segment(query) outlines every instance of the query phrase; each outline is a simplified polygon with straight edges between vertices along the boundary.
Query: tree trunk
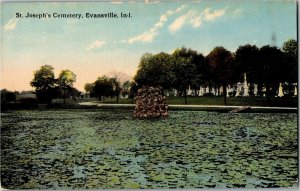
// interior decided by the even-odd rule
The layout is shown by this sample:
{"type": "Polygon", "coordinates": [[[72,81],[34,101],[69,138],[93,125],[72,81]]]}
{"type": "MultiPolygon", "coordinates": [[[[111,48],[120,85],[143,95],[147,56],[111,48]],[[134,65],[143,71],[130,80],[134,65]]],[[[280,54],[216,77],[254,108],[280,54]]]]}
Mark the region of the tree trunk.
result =
{"type": "Polygon", "coordinates": [[[227,105],[227,99],[226,94],[227,96],[227,91],[226,84],[223,84],[223,91],[224,101],[224,105],[227,105]]]}
{"type": "Polygon", "coordinates": [[[217,85],[215,83],[214,88],[214,96],[218,95],[217,94],[217,85]]]}
{"type": "Polygon", "coordinates": [[[270,106],[270,86],[267,82],[266,85],[266,92],[267,102],[267,106],[270,106]]]}
{"type": "Polygon", "coordinates": [[[66,102],[65,97],[66,99],[65,94],[65,89],[63,89],[64,94],[63,92],[63,97],[64,105],[66,102]]]}
{"type": "Polygon", "coordinates": [[[185,103],[187,106],[187,93],[185,88],[184,93],[185,103]]]}
{"type": "Polygon", "coordinates": [[[262,93],[263,84],[258,82],[258,88],[257,86],[258,91],[258,95],[259,97],[263,97],[263,91],[262,93]]]}
{"type": "Polygon", "coordinates": [[[117,94],[116,97],[116,103],[118,103],[119,99],[119,94],[117,94]]]}

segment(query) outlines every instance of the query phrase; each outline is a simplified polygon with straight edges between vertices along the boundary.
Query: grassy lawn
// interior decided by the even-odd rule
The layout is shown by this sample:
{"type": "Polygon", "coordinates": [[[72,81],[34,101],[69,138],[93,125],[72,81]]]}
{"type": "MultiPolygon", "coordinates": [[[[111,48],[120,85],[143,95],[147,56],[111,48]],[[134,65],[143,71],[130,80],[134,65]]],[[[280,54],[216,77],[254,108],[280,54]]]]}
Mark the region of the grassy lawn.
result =
{"type": "Polygon", "coordinates": [[[297,114],[251,113],[243,113],[235,114],[195,111],[171,111],[168,119],[138,120],[132,118],[132,112],[127,110],[82,110],[26,110],[12,111],[1,113],[1,186],[10,189],[114,189],[125,188],[129,189],[140,188],[239,188],[296,187],[298,183],[298,168],[297,152],[298,148],[297,125],[297,114]]]}
{"type": "MultiPolygon", "coordinates": [[[[230,97],[228,98],[227,99],[227,105],[235,105],[248,106],[246,105],[255,106],[268,106],[268,103],[267,98],[263,97],[230,97]]],[[[213,96],[209,97],[188,97],[187,100],[187,104],[196,105],[224,105],[224,97],[220,96],[213,96]]],[[[297,100],[298,102],[298,98],[277,98],[273,97],[275,98],[270,98],[270,102],[269,106],[292,106],[297,107],[298,105],[297,100]]],[[[167,100],[169,104],[184,104],[184,98],[180,97],[171,97],[167,99],[167,100]]]]}
{"type": "MultiPolygon", "coordinates": [[[[298,105],[298,98],[291,97],[287,98],[270,98],[270,104],[268,105],[268,103],[267,98],[263,97],[230,97],[228,98],[227,99],[227,105],[248,106],[277,106],[293,107],[297,107],[298,105]]],[[[187,104],[190,105],[224,105],[224,97],[220,96],[212,96],[208,97],[202,96],[204,97],[188,97],[187,100],[187,104]]],[[[167,103],[170,104],[180,104],[184,105],[185,101],[183,97],[167,97],[167,103]]],[[[95,100],[92,102],[103,103],[116,103],[116,99],[106,98],[105,101],[99,101],[95,100]]],[[[134,103],[134,99],[120,99],[119,102],[121,104],[130,104],[134,103]]]]}

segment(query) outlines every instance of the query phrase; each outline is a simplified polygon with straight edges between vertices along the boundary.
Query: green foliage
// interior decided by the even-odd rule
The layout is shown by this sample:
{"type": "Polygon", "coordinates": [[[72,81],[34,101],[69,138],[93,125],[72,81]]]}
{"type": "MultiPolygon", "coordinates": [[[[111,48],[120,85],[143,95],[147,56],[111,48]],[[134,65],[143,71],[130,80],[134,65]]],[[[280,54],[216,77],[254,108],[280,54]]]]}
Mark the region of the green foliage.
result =
{"type": "Polygon", "coordinates": [[[234,59],[234,57],[232,53],[224,48],[225,47],[216,47],[207,55],[207,59],[210,67],[211,73],[212,73],[216,83],[218,84],[221,83],[227,83],[231,78],[231,72],[234,59]]]}
{"type": "Polygon", "coordinates": [[[247,73],[247,80],[250,82],[258,82],[258,77],[259,71],[256,69],[258,69],[259,57],[259,51],[258,46],[246,44],[248,45],[241,46],[236,50],[235,55],[235,61],[233,65],[232,71],[233,79],[237,80],[238,81],[243,81],[244,79],[243,73],[247,73]]]}
{"type": "Polygon", "coordinates": [[[63,88],[72,87],[74,82],[76,81],[76,76],[72,71],[68,70],[63,70],[59,75],[58,80],[59,86],[63,88]]]}
{"type": "MultiPolygon", "coordinates": [[[[205,58],[201,53],[184,47],[176,49],[172,55],[167,54],[163,52],[155,55],[148,53],[142,55],[137,73],[134,79],[139,87],[144,85],[161,86],[165,89],[174,89],[179,90],[180,95],[184,94],[189,85],[192,89],[197,89],[201,85],[208,85],[210,89],[214,85],[218,90],[221,85],[224,87],[228,84],[233,84],[239,81],[243,81],[244,73],[248,74],[247,75],[248,82],[253,83],[257,83],[260,87],[267,86],[267,95],[274,94],[278,87],[279,82],[283,83],[285,82],[294,83],[297,81],[298,69],[297,40],[287,40],[283,46],[282,51],[276,47],[271,47],[267,45],[260,48],[254,45],[247,44],[239,47],[234,54],[223,47],[215,47],[205,58]]],[[[223,95],[226,95],[226,88],[222,88],[224,89],[223,95]]]]}
{"type": "Polygon", "coordinates": [[[267,45],[260,48],[259,53],[259,65],[258,67],[259,73],[258,77],[261,83],[262,82],[266,85],[267,93],[266,91],[267,97],[268,97],[272,95],[275,95],[276,92],[275,92],[278,87],[279,82],[284,82],[285,80],[285,72],[284,59],[282,51],[276,47],[271,47],[267,45]]]}
{"type": "Polygon", "coordinates": [[[47,103],[51,103],[52,99],[59,95],[59,90],[57,86],[57,81],[54,76],[54,68],[50,65],[42,65],[40,69],[34,72],[34,78],[30,83],[31,86],[36,88],[35,93],[36,91],[37,98],[38,98],[40,102],[47,103]]]}
{"type": "Polygon", "coordinates": [[[56,79],[54,75],[54,68],[50,65],[43,65],[40,69],[34,72],[34,79],[30,82],[31,86],[35,87],[37,89],[35,90],[38,100],[41,102],[50,104],[52,101],[52,99],[61,96],[63,93],[64,103],[66,97],[74,96],[78,96],[79,95],[79,91],[74,88],[73,89],[73,84],[76,80],[76,76],[72,71],[68,70],[64,70],[60,73],[58,78],[56,79]]]}
{"type": "Polygon", "coordinates": [[[146,53],[141,58],[136,76],[134,78],[135,81],[139,87],[144,86],[142,85],[155,86],[161,86],[165,89],[168,89],[173,87],[175,76],[172,70],[173,63],[174,61],[171,55],[161,52],[161,53],[154,55],[146,53]]]}
{"type": "Polygon", "coordinates": [[[88,93],[90,93],[92,91],[93,85],[92,83],[86,83],[84,86],[85,91],[88,93]]]}
{"type": "Polygon", "coordinates": [[[173,56],[175,61],[173,69],[174,73],[176,77],[175,80],[175,85],[176,89],[183,91],[185,91],[188,87],[190,85],[194,88],[198,82],[199,83],[201,79],[205,74],[205,60],[204,56],[191,49],[187,49],[184,47],[181,48],[174,51],[173,56]]]}
{"type": "Polygon", "coordinates": [[[138,86],[135,82],[131,82],[131,85],[129,93],[129,98],[134,98],[136,95],[138,90],[138,86]]]}
{"type": "MultiPolygon", "coordinates": [[[[263,106],[284,107],[297,107],[298,105],[298,98],[294,97],[283,98],[277,97],[270,98],[269,103],[267,103],[267,98],[265,97],[230,97],[228,98],[227,99],[227,105],[237,106],[263,106]]],[[[223,98],[220,96],[195,96],[191,97],[188,97],[188,100],[187,104],[190,105],[224,105],[223,98]]],[[[167,97],[167,102],[170,106],[172,104],[176,105],[181,104],[185,104],[185,101],[183,97],[167,97]]]]}
{"type": "Polygon", "coordinates": [[[261,47],[259,52],[260,64],[259,68],[261,71],[260,70],[261,79],[264,79],[266,83],[277,82],[283,80],[279,78],[282,76],[280,75],[282,71],[283,55],[281,51],[281,50],[276,47],[271,47],[267,45],[268,46],[265,46],[261,47]]]}
{"type": "Polygon", "coordinates": [[[122,89],[121,88],[121,83],[118,78],[114,77],[112,78],[110,78],[111,83],[112,83],[114,94],[117,98],[117,100],[118,100],[120,93],[122,89]]]}
{"type": "MultiPolygon", "coordinates": [[[[130,95],[134,96],[135,92],[137,91],[136,84],[133,82],[128,81],[128,80],[122,83],[122,79],[117,75],[114,75],[114,77],[109,77],[105,75],[104,75],[100,77],[93,83],[86,83],[84,87],[86,92],[90,93],[90,96],[93,97],[97,98],[101,100],[106,97],[112,97],[110,98],[116,97],[116,101],[118,104],[119,100],[119,96],[122,92],[123,96],[128,95],[131,97],[130,95]]],[[[107,99],[110,101],[111,103],[111,99],[107,99]]]]}
{"type": "Polygon", "coordinates": [[[232,70],[234,59],[234,55],[223,47],[215,47],[207,56],[208,64],[209,64],[212,77],[213,77],[214,81],[217,86],[222,85],[224,93],[223,92],[224,100],[224,105],[228,104],[227,103],[226,97],[227,91],[227,84],[231,81],[233,81],[232,74],[232,70]]]}
{"type": "Polygon", "coordinates": [[[16,92],[12,92],[5,89],[1,90],[1,104],[15,101],[16,99],[16,92]]]}
{"type": "Polygon", "coordinates": [[[113,79],[109,78],[105,75],[100,77],[93,83],[92,89],[90,93],[91,97],[95,97],[101,100],[103,96],[112,96],[114,95],[113,84],[113,79]]]}
{"type": "Polygon", "coordinates": [[[71,95],[75,94],[75,95],[77,94],[76,90],[72,87],[74,82],[76,81],[76,76],[72,71],[68,70],[64,70],[59,74],[58,81],[59,87],[62,89],[63,93],[64,104],[65,103],[66,103],[65,99],[67,98],[66,94],[68,94],[68,98],[71,95]],[[67,91],[69,92],[66,92],[67,91]]]}
{"type": "Polygon", "coordinates": [[[285,42],[284,41],[283,47],[283,49],[282,47],[284,53],[291,57],[296,58],[297,58],[298,52],[298,50],[297,45],[298,45],[296,40],[292,39],[289,40],[285,42]]]}
{"type": "Polygon", "coordinates": [[[199,88],[199,84],[202,83],[207,70],[206,64],[204,56],[191,49],[184,48],[176,49],[172,55],[167,54],[162,52],[154,55],[147,53],[142,56],[137,73],[134,79],[138,86],[140,87],[144,85],[155,86],[161,86],[165,90],[172,89],[174,88],[178,90],[186,96],[186,89],[190,86],[193,88],[199,88]]]}
{"type": "Polygon", "coordinates": [[[50,65],[42,65],[40,69],[34,72],[34,78],[31,82],[30,85],[36,88],[36,90],[46,90],[52,88],[56,85],[57,82],[55,78],[54,77],[54,68],[50,65]]]}
{"type": "Polygon", "coordinates": [[[293,83],[297,82],[298,81],[297,76],[298,78],[298,47],[297,49],[298,44],[296,40],[291,39],[291,40],[286,41],[283,45],[284,60],[285,70],[285,78],[288,82],[293,83]]]}
{"type": "Polygon", "coordinates": [[[131,86],[131,82],[129,81],[125,81],[122,85],[122,93],[124,97],[126,94],[129,95],[131,86]]]}

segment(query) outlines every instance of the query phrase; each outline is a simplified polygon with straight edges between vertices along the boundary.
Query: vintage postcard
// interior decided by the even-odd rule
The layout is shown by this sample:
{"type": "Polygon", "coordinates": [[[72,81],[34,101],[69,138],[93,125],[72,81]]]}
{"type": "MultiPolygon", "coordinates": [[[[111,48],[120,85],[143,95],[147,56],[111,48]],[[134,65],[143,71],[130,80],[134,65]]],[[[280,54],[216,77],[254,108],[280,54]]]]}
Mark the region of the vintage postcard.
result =
{"type": "Polygon", "coordinates": [[[110,1],[1,1],[1,86],[1,189],[17,190],[22,189],[82,189],[259,189],[263,188],[298,189],[299,184],[298,131],[298,0],[196,0],[180,1],[146,0],[114,0],[110,1]]]}

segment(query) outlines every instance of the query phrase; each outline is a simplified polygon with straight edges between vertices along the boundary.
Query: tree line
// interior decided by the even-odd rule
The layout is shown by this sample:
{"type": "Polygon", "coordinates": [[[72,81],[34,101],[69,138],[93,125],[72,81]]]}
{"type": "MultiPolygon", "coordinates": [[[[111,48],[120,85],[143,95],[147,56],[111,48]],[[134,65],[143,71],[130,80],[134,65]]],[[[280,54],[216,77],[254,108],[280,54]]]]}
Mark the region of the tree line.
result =
{"type": "Polygon", "coordinates": [[[122,75],[124,75],[124,73],[118,72],[120,73],[114,72],[111,77],[107,77],[109,76],[105,75],[98,77],[96,81],[92,83],[86,83],[84,87],[85,91],[92,97],[96,98],[99,100],[105,99],[105,97],[115,97],[116,99],[117,104],[120,96],[121,94],[124,98],[126,94],[130,96],[130,97],[134,96],[131,93],[133,92],[135,84],[127,79],[127,80],[122,79],[122,75]]]}
{"type": "Polygon", "coordinates": [[[68,70],[62,70],[57,78],[55,78],[54,72],[54,68],[50,65],[43,65],[40,69],[35,71],[34,73],[34,77],[30,84],[33,87],[35,87],[35,92],[39,102],[44,103],[51,103],[53,98],[63,98],[65,104],[66,97],[67,98],[71,96],[76,96],[81,95],[79,91],[73,87],[73,84],[76,80],[76,75],[71,71],[67,69],[68,70]]]}
{"type": "Polygon", "coordinates": [[[297,41],[292,39],[283,43],[282,50],[274,46],[266,45],[259,48],[255,45],[248,44],[241,46],[234,52],[228,50],[221,46],[216,47],[206,56],[194,50],[183,47],[177,49],[171,54],[162,52],[157,54],[146,53],[141,57],[137,72],[134,78],[134,81],[138,87],[146,85],[151,86],[161,86],[164,90],[176,89],[186,98],[187,94],[186,90],[190,87],[193,89],[199,89],[200,85],[210,86],[209,88],[214,87],[218,90],[223,86],[224,101],[226,105],[226,95],[227,85],[236,83],[243,80],[244,73],[246,73],[249,82],[258,84],[260,90],[262,86],[266,87],[266,96],[269,97],[275,94],[279,84],[286,82],[290,85],[297,82],[298,65],[297,46],[297,41]]]}
{"type": "MultiPolygon", "coordinates": [[[[274,46],[266,45],[259,48],[255,45],[248,44],[241,46],[234,52],[228,50],[221,46],[216,47],[206,56],[194,50],[183,47],[177,49],[171,54],[163,52],[156,54],[145,53],[140,59],[137,72],[132,81],[122,79],[121,73],[115,73],[110,77],[104,75],[97,78],[95,82],[85,84],[84,89],[92,97],[98,98],[100,100],[106,97],[116,97],[117,103],[120,95],[134,97],[138,88],[145,86],[159,86],[166,90],[171,90],[176,89],[180,95],[184,96],[186,103],[187,91],[188,88],[197,89],[201,86],[207,86],[211,89],[213,86],[217,91],[223,86],[224,101],[226,105],[226,96],[227,86],[243,80],[244,73],[246,73],[248,82],[258,84],[259,90],[264,86],[266,90],[267,97],[275,95],[279,83],[285,83],[289,84],[287,88],[292,88],[291,84],[297,82],[298,66],[298,58],[297,41],[292,39],[285,42],[281,49],[274,46]]],[[[54,75],[54,68],[49,65],[44,65],[38,70],[34,72],[34,78],[30,83],[32,87],[35,87],[35,92],[40,102],[51,103],[52,99],[58,97],[65,99],[71,96],[79,95],[81,93],[72,86],[76,80],[76,76],[71,70],[63,70],[56,79],[54,75]]]]}

